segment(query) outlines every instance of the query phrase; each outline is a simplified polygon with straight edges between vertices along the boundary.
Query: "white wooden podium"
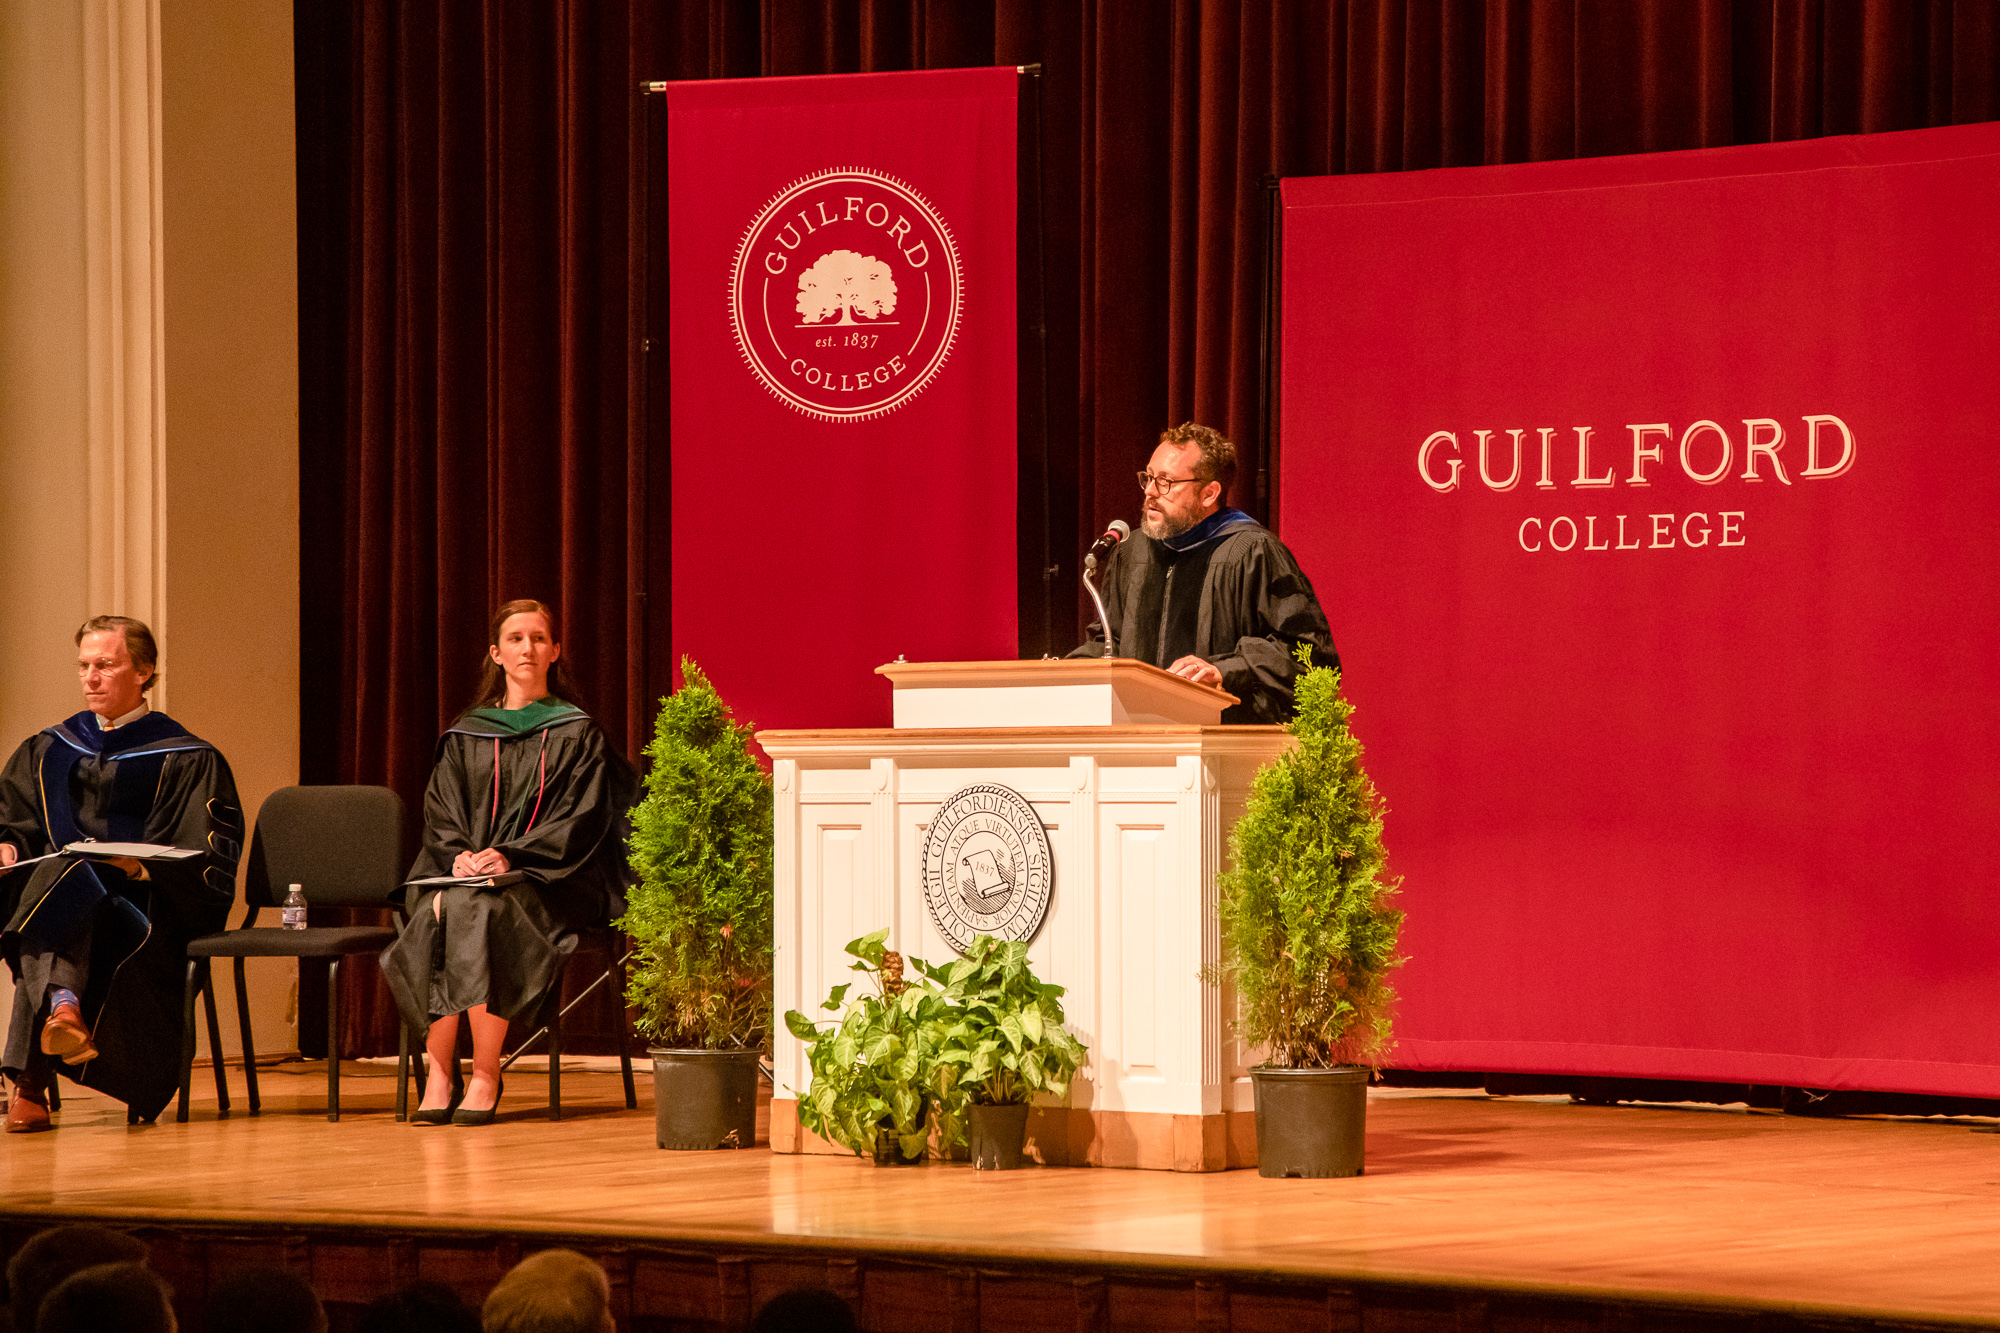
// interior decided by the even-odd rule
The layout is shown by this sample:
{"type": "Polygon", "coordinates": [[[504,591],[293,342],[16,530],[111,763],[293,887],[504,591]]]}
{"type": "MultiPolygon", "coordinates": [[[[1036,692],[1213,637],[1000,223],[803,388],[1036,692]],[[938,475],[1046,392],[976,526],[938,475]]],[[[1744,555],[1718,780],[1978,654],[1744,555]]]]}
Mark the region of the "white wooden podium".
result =
{"type": "MultiPolygon", "coordinates": [[[[1216,878],[1256,768],[1294,743],[1281,727],[1218,725],[1233,696],[1129,659],[890,664],[879,669],[894,685],[893,729],[760,732],[757,738],[773,762],[776,797],[776,1007],[814,1014],[832,986],[853,979],[844,943],[889,925],[890,947],[939,963],[957,956],[926,908],[922,852],[942,801],[973,783],[998,784],[1021,794],[1046,830],[1054,869],[1047,913],[1029,951],[1038,976],[1065,986],[1068,1023],[1091,1050],[1065,1106],[1039,1108],[1030,1119],[1031,1150],[1045,1163],[1208,1171],[1256,1163],[1249,1077],[1223,1023],[1227,996],[1198,975],[1218,958],[1216,878]]],[[[806,1079],[802,1045],[777,1024],[771,1144],[778,1152],[841,1151],[798,1127],[796,1098],[806,1079]]]]}

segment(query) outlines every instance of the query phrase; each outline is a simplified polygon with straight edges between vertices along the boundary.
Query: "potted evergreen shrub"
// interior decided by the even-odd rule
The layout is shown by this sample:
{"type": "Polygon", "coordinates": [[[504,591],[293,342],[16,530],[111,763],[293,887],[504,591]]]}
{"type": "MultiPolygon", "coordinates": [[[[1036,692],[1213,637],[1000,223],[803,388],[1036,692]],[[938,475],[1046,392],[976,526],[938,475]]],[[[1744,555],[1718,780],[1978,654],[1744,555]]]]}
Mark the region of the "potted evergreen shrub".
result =
{"type": "Polygon", "coordinates": [[[635,942],[636,964],[629,976],[627,999],[638,1010],[637,1027],[652,1042],[658,1143],[661,1148],[696,1149],[754,1146],[759,1058],[768,1046],[772,1006],[773,932],[773,800],[770,783],[748,750],[749,725],[740,725],[692,659],[682,659],[682,687],[662,703],[646,754],[651,761],[643,797],[632,813],[629,854],[637,879],[617,926],[635,942]]]}
{"type": "MultiPolygon", "coordinates": [[[[886,948],[887,927],[848,943],[845,950],[856,959],[851,969],[876,978],[876,991],[847,999],[852,982],[835,985],[821,1008],[841,1015],[824,1029],[797,1009],[785,1013],[788,1030],[805,1044],[812,1083],[799,1100],[799,1122],[809,1130],[860,1155],[872,1155],[878,1165],[922,1165],[931,1133],[937,1132],[942,1150],[962,1136],[962,1127],[946,1115],[940,1089],[939,1042],[948,1005],[936,985],[907,979],[903,955],[886,948]]],[[[910,960],[921,977],[936,971],[920,960],[910,960]]]]}
{"type": "Polygon", "coordinates": [[[1360,764],[1361,747],[1348,727],[1352,706],[1340,693],[1338,672],[1311,664],[1302,650],[1306,668],[1297,681],[1296,747],[1270,762],[1256,775],[1247,808],[1230,835],[1232,866],[1220,879],[1223,968],[1237,987],[1239,1035],[1266,1053],[1266,1062],[1253,1069],[1260,1174],[1269,1177],[1354,1176],[1362,1171],[1368,1067],[1387,1043],[1393,994],[1384,976],[1403,961],[1396,953],[1402,913],[1389,906],[1398,884],[1385,874],[1381,798],[1360,764]]]}
{"type": "Polygon", "coordinates": [[[938,1062],[947,1076],[942,1083],[943,1100],[952,1119],[965,1115],[974,1165],[980,1169],[1015,1169],[1023,1167],[1027,1117],[1033,1097],[1045,1093],[1060,1099],[1088,1055],[1085,1045],[1063,1027],[1062,986],[1039,982],[1028,965],[1028,944],[981,935],[974,939],[961,959],[941,967],[925,967],[924,974],[940,986],[949,1008],[939,1040],[938,1062]]]}

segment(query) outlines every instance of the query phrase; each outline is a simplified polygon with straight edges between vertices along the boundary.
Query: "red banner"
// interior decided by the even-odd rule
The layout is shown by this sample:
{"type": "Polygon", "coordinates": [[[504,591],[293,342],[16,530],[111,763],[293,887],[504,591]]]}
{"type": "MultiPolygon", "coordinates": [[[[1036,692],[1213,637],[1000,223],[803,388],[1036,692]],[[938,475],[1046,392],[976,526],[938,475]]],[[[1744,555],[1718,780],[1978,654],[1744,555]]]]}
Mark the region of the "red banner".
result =
{"type": "Polygon", "coordinates": [[[1016,424],[1015,327],[1016,71],[1012,68],[677,83],[668,88],[673,652],[694,656],[741,718],[763,727],[888,726],[889,691],[872,668],[901,654],[912,660],[1011,658],[1016,654],[1016,424]]]}
{"type": "Polygon", "coordinates": [[[1327,602],[1371,768],[1387,799],[1391,864],[1408,878],[1399,1065],[1644,1076],[2000,1097],[2000,913],[1992,905],[2000,827],[2000,561],[1994,550],[2000,463],[1988,455],[2000,415],[2000,124],[1758,147],[1546,164],[1284,182],[1283,532],[1327,602]]]}

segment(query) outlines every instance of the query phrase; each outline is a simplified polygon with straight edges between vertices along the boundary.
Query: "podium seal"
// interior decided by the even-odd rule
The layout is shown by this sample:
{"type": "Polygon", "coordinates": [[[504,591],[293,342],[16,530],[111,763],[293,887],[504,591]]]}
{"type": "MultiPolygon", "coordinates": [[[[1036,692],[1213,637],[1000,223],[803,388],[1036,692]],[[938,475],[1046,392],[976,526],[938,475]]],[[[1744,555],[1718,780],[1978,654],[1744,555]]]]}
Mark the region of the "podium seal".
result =
{"type": "Polygon", "coordinates": [[[1008,787],[988,782],[964,787],[944,799],[933,818],[923,848],[922,873],[926,907],[941,935],[962,953],[977,935],[986,934],[1005,940],[1029,941],[1037,934],[1049,907],[1052,884],[1052,860],[1046,830],[1026,799],[1008,787]]]}

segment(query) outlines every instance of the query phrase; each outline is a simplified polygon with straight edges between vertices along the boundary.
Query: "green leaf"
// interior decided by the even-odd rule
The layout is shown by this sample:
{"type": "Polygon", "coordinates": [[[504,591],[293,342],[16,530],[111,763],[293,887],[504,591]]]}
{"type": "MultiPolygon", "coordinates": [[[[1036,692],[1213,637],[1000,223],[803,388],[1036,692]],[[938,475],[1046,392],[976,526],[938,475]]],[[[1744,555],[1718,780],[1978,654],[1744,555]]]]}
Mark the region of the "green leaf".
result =
{"type": "Polygon", "coordinates": [[[886,949],[886,941],[890,928],[885,927],[879,930],[850,941],[845,947],[845,952],[869,963],[880,966],[886,949]]]}
{"type": "Polygon", "coordinates": [[[819,1031],[813,1022],[797,1010],[788,1010],[785,1016],[787,1027],[792,1035],[802,1041],[811,1042],[819,1037],[819,1031]]]}
{"type": "Polygon", "coordinates": [[[1000,1021],[999,1028],[1013,1050],[1017,1052],[1023,1048],[1025,1041],[1025,1035],[1020,1014],[1009,1011],[1000,1021]]]}

